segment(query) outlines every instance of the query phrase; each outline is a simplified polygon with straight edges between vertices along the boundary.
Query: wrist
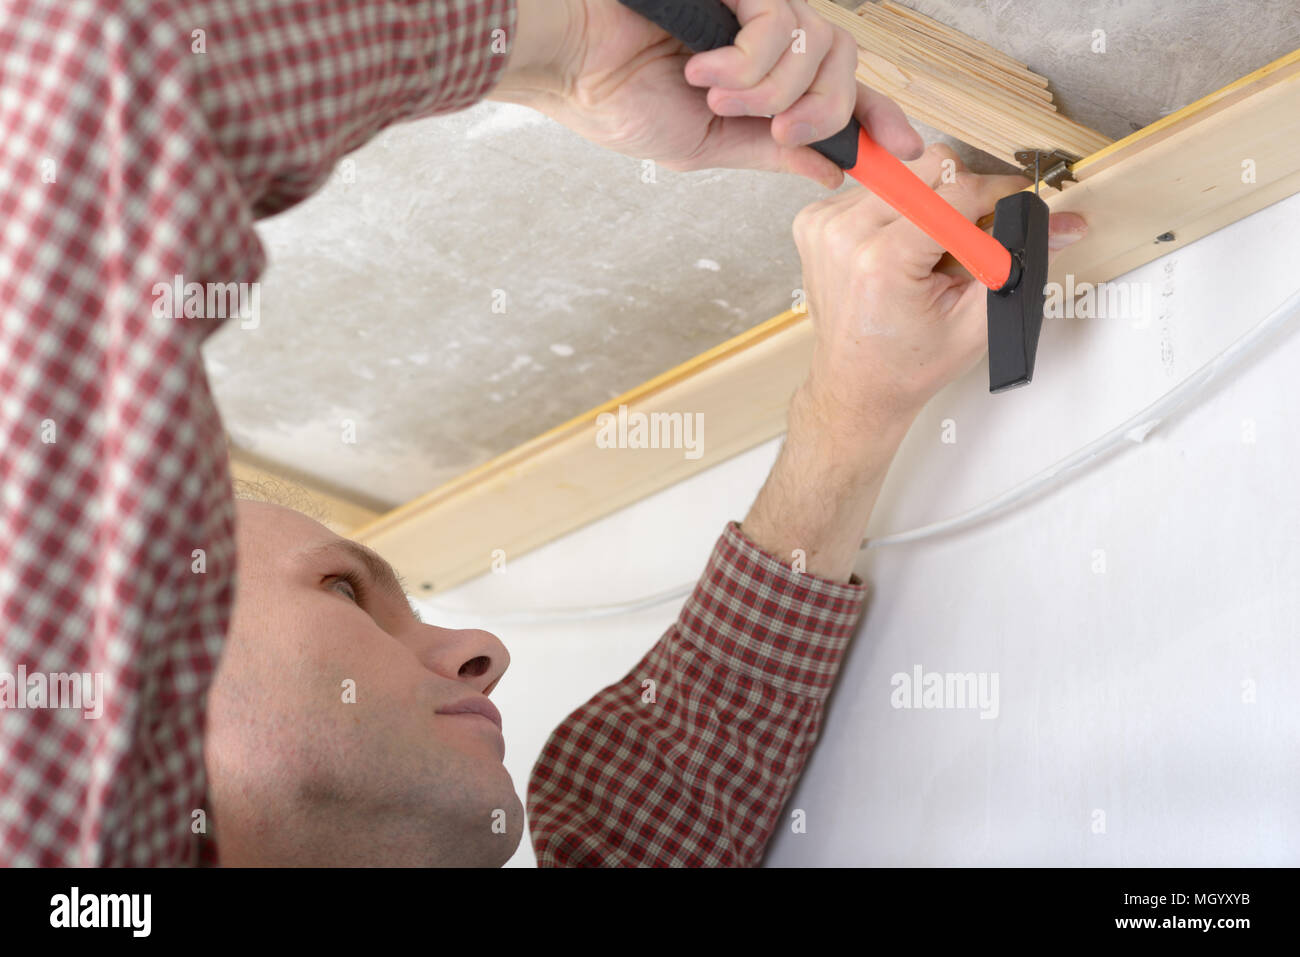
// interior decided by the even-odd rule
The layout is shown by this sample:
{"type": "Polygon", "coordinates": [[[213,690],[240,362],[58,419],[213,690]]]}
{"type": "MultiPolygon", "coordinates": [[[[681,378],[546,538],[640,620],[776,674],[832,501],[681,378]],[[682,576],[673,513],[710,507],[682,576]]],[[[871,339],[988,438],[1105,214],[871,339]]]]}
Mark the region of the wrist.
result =
{"type": "Polygon", "coordinates": [[[776,464],[741,528],[755,545],[785,564],[802,557],[805,572],[832,580],[846,581],[851,575],[874,504],[895,453],[912,419],[878,415],[873,412],[828,405],[811,378],[796,393],[790,405],[787,435],[776,464]]]}
{"type": "Polygon", "coordinates": [[[819,462],[849,478],[861,473],[873,474],[882,460],[888,464],[923,405],[883,390],[873,393],[866,390],[836,388],[833,381],[813,372],[793,395],[789,411],[789,441],[816,448],[814,455],[819,462]]]}
{"type": "Polygon", "coordinates": [[[545,100],[563,95],[571,81],[570,75],[585,28],[585,11],[581,0],[516,0],[516,27],[508,61],[500,81],[487,98],[538,107],[545,100]]]}

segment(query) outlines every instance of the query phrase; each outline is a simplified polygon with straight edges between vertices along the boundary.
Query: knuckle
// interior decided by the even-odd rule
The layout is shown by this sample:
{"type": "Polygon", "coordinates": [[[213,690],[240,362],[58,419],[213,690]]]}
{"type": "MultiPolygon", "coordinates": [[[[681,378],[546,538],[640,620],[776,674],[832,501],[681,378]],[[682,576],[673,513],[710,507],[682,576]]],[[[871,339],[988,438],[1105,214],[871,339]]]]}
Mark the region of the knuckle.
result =
{"type": "Polygon", "coordinates": [[[858,245],[861,235],[861,227],[859,218],[853,206],[848,209],[833,216],[825,226],[825,232],[828,242],[838,250],[850,249],[858,245]]]}
{"type": "Polygon", "coordinates": [[[956,205],[964,200],[977,194],[980,188],[980,176],[965,170],[959,170],[949,179],[944,179],[935,190],[942,195],[952,204],[956,205]]]}
{"type": "Polygon", "coordinates": [[[941,161],[948,159],[955,161],[959,159],[958,155],[955,150],[945,143],[937,142],[927,146],[926,151],[928,155],[941,161]]]}
{"type": "Polygon", "coordinates": [[[737,85],[740,90],[751,90],[763,81],[767,74],[762,70],[754,58],[754,54],[749,54],[737,72],[737,85]]]}
{"type": "Polygon", "coordinates": [[[781,93],[771,83],[764,83],[747,94],[745,101],[749,104],[749,116],[773,116],[781,113],[790,105],[783,102],[781,93]]]}
{"type": "Polygon", "coordinates": [[[821,52],[825,53],[830,51],[835,46],[840,34],[848,34],[838,29],[819,17],[813,17],[805,27],[811,40],[821,52]]]}
{"type": "Polygon", "coordinates": [[[856,98],[852,90],[848,90],[833,99],[832,113],[836,121],[835,131],[841,130],[854,116],[856,105],[856,98]]]}
{"type": "Polygon", "coordinates": [[[769,79],[760,84],[755,92],[757,97],[755,101],[757,108],[754,112],[773,116],[784,112],[797,100],[797,96],[786,86],[769,79]]]}
{"type": "Polygon", "coordinates": [[[811,234],[812,223],[817,215],[820,202],[805,207],[798,212],[794,218],[792,229],[796,245],[803,248],[811,234]]]}
{"type": "Polygon", "coordinates": [[[858,276],[872,276],[882,274],[885,268],[885,255],[881,244],[871,239],[858,244],[853,253],[851,263],[854,274],[858,276]]]}
{"type": "Polygon", "coordinates": [[[846,76],[856,79],[856,74],[858,62],[856,41],[850,34],[843,30],[837,30],[833,42],[833,49],[844,54],[841,58],[843,64],[840,68],[846,76]]]}
{"type": "Polygon", "coordinates": [[[828,211],[832,200],[820,200],[803,208],[794,218],[793,230],[796,244],[802,248],[810,246],[820,237],[825,237],[827,233],[826,226],[829,215],[828,211]]]}

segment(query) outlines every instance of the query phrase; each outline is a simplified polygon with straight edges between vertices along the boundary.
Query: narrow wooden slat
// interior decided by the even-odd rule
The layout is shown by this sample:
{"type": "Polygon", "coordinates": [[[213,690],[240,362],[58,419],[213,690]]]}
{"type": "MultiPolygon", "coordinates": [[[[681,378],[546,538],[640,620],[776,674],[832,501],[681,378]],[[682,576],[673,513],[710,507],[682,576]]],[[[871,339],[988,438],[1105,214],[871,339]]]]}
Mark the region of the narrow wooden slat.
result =
{"type": "Polygon", "coordinates": [[[1059,114],[1048,88],[1048,81],[999,51],[926,17],[893,4],[866,3],[853,13],[828,0],[809,0],[815,10],[827,20],[849,31],[859,44],[858,80],[895,100],[912,117],[1012,164],[1016,162],[1014,154],[1022,149],[1061,150],[1075,156],[1087,156],[1108,146],[1110,139],[1059,114]]]}

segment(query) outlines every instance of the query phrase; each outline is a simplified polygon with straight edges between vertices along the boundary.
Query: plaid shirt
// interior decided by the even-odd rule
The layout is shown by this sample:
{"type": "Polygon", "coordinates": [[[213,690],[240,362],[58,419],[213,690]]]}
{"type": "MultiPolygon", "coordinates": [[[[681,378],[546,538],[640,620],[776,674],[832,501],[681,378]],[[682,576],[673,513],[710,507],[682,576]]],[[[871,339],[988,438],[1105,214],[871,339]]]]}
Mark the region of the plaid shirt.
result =
{"type": "Polygon", "coordinates": [[[839,583],[796,572],[754,546],[732,523],[719,539],[702,576],[674,625],[631,672],[570,715],[550,737],[531,775],[528,798],[530,830],[539,866],[754,866],[760,859],[819,733],[824,704],[861,611],[866,588],[858,579],[839,583]]]}
{"type": "MultiPolygon", "coordinates": [[[[180,317],[156,308],[158,283],[252,283],[265,266],[253,222],[305,199],[326,181],[338,159],[393,122],[465,108],[494,86],[507,59],[491,51],[499,29],[514,37],[514,0],[8,0],[0,21],[0,672],[102,676],[103,713],[96,721],[70,708],[0,707],[0,865],[145,865],[194,863],[206,790],[202,751],[205,703],[230,619],[234,575],[233,510],[223,431],[206,382],[199,346],[220,320],[180,317]]],[[[751,863],[757,860],[817,732],[822,702],[860,601],[860,588],[796,576],[731,531],[727,532],[679,623],[625,682],[605,691],[558,729],[538,766],[529,805],[541,863],[751,863]],[[643,677],[656,681],[655,704],[641,704],[643,677]]]]}
{"type": "Polygon", "coordinates": [[[202,752],[205,701],[230,618],[234,569],[233,510],[224,434],[205,379],[199,347],[217,320],[155,314],[155,284],[253,282],[265,264],[253,221],[299,202],[326,182],[336,161],[392,122],[468,107],[495,85],[507,58],[491,53],[495,29],[514,37],[514,0],[5,0],[0,6],[0,672],[102,674],[105,709],[96,721],[71,708],[0,709],[0,865],[137,865],[193,863],[205,792],[202,752]]]}

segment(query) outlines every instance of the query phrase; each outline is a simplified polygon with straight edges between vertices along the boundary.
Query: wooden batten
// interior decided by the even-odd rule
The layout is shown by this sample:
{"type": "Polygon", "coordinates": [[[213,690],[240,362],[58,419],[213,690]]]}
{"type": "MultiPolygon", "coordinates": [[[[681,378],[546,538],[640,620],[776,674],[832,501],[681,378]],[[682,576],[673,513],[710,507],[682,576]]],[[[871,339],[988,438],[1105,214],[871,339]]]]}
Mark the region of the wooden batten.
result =
{"type": "Polygon", "coordinates": [[[994,48],[896,3],[866,3],[852,13],[829,0],[808,0],[821,16],[851,33],[859,45],[858,80],[892,99],[911,117],[1014,165],[1018,149],[1060,150],[1072,156],[1085,157],[1103,149],[1112,142],[1105,136],[1061,115],[1054,104],[1048,80],[994,48]]]}

